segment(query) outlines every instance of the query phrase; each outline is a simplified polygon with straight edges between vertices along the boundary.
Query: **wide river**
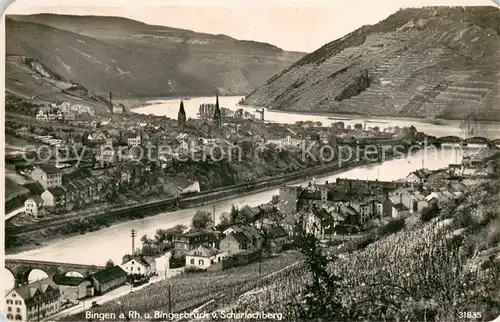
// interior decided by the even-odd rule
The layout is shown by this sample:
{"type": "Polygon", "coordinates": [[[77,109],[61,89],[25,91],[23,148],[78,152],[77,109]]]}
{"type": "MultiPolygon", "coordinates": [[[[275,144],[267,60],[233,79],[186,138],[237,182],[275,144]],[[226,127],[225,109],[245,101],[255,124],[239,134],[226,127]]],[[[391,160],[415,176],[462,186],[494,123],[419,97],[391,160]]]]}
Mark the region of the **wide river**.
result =
{"type": "MultiPolygon", "coordinates": [[[[155,216],[119,224],[100,230],[47,243],[36,249],[6,256],[12,258],[103,265],[108,259],[112,259],[114,263],[121,263],[122,256],[131,252],[131,242],[130,231],[134,228],[137,232],[136,247],[140,245],[140,237],[146,234],[152,238],[158,228],[166,229],[179,224],[189,226],[193,215],[199,209],[212,210],[214,206],[218,218],[223,212],[228,212],[233,204],[240,207],[245,205],[256,206],[271,200],[272,196],[278,194],[278,188],[221,201],[204,206],[167,213],[163,213],[155,216]]],[[[464,153],[472,153],[478,149],[469,149],[465,152],[457,148],[446,148],[438,150],[433,148],[428,148],[405,158],[388,161],[381,164],[366,166],[334,174],[316,178],[316,183],[333,182],[337,177],[348,178],[391,180],[404,179],[408,173],[424,166],[429,169],[436,169],[445,167],[449,164],[459,162],[464,153]]],[[[458,123],[452,123],[438,126],[409,120],[380,120],[370,119],[371,124],[382,127],[393,126],[407,126],[414,124],[418,130],[434,135],[451,135],[460,133],[458,123]]],[[[166,115],[175,118],[177,113],[178,101],[164,101],[160,104],[145,106],[134,111],[149,114],[166,115]]],[[[325,125],[332,121],[325,116],[315,116],[266,112],[266,119],[283,122],[292,123],[298,120],[307,120],[320,121],[325,125]]],[[[185,101],[187,117],[196,117],[198,105],[204,102],[211,102],[214,98],[195,98],[185,101]]],[[[236,109],[236,103],[241,97],[220,97],[221,106],[236,109]]],[[[12,283],[12,276],[9,271],[4,273],[5,287],[10,287],[12,283]]],[[[366,120],[353,120],[352,124],[358,122],[366,120]]],[[[305,185],[309,182],[301,182],[296,184],[305,185]]]]}

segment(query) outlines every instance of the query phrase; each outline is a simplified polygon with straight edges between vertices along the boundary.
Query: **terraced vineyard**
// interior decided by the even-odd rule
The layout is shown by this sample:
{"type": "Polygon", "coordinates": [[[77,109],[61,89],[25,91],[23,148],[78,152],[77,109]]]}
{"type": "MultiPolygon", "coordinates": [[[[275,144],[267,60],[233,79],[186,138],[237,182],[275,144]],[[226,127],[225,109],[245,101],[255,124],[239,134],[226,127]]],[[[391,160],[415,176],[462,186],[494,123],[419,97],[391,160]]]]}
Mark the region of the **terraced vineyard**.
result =
{"type": "MultiPolygon", "coordinates": [[[[196,308],[213,299],[217,299],[216,305],[224,306],[231,303],[232,299],[259,286],[259,263],[253,263],[246,266],[234,268],[225,271],[217,272],[180,275],[169,280],[170,284],[172,312],[189,312],[196,308]]],[[[168,312],[168,282],[162,281],[144,289],[127,295],[116,301],[106,303],[101,307],[93,310],[98,313],[116,313],[118,318],[120,312],[136,311],[144,317],[148,312],[152,318],[154,311],[168,312]]],[[[260,276],[264,277],[275,272],[294,265],[302,260],[302,256],[294,252],[281,254],[277,257],[267,259],[261,262],[260,276]]],[[[64,321],[77,321],[84,320],[84,312],[76,315],[65,317],[64,321]]]]}
{"type": "Polygon", "coordinates": [[[356,31],[330,43],[305,57],[273,78],[246,97],[245,104],[288,110],[342,113],[354,113],[366,115],[419,117],[455,119],[464,117],[472,112],[481,120],[500,120],[500,26],[500,11],[494,7],[481,7],[455,8],[433,7],[419,9],[403,9],[376,25],[362,27],[356,31]],[[356,77],[367,72],[371,86],[359,88],[358,95],[339,100],[339,94],[349,87],[356,86],[356,77]]]}

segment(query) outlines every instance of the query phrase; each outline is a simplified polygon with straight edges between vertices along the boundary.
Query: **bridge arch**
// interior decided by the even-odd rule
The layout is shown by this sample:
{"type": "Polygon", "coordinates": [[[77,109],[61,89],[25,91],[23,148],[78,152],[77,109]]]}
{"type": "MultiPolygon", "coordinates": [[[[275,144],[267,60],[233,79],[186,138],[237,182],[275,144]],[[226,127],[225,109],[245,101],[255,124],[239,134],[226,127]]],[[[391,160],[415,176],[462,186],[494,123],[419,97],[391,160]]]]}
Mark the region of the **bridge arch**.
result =
{"type": "Polygon", "coordinates": [[[491,139],[491,143],[496,145],[500,145],[500,138],[492,140],[491,139]]]}
{"type": "Polygon", "coordinates": [[[464,142],[464,143],[471,144],[488,144],[491,142],[488,138],[477,136],[478,137],[473,137],[465,139],[464,142]]]}
{"type": "Polygon", "coordinates": [[[93,265],[87,265],[67,263],[28,260],[14,259],[5,259],[5,267],[10,270],[14,276],[16,285],[21,285],[29,282],[29,276],[32,271],[36,269],[45,272],[50,277],[62,274],[64,275],[69,272],[76,272],[84,276],[87,276],[93,273],[95,273],[104,268],[104,267],[93,265]]]}
{"type": "Polygon", "coordinates": [[[5,293],[9,291],[15,287],[15,276],[13,272],[8,268],[4,268],[4,270],[2,278],[2,286],[3,290],[0,290],[1,291],[5,291],[5,293]]]}
{"type": "Polygon", "coordinates": [[[456,136],[445,136],[437,139],[438,142],[443,143],[460,143],[464,140],[460,137],[456,136]]]}
{"type": "Polygon", "coordinates": [[[81,272],[73,270],[67,272],[66,271],[65,276],[82,277],[86,277],[86,272],[85,274],[81,272]]]}
{"type": "Polygon", "coordinates": [[[36,268],[32,268],[34,269],[31,269],[28,275],[28,283],[30,283],[39,280],[44,279],[51,276],[44,270],[36,268]]]}

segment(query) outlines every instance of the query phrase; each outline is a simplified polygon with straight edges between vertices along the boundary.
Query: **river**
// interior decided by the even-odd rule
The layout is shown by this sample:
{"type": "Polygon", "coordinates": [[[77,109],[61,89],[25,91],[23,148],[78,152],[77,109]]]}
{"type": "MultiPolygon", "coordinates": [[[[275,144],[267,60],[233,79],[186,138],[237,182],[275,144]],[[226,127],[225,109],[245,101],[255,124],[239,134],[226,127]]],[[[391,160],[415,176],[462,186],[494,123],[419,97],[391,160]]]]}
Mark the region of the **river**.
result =
{"type": "MultiPolygon", "coordinates": [[[[12,258],[103,265],[110,259],[115,263],[121,263],[122,256],[131,252],[131,240],[130,233],[132,228],[137,231],[136,245],[140,246],[140,237],[146,234],[150,237],[154,236],[156,230],[160,228],[165,229],[180,224],[189,226],[193,215],[198,209],[202,209],[212,211],[214,205],[217,218],[224,212],[228,212],[233,204],[240,207],[245,205],[256,206],[271,200],[272,196],[278,194],[278,188],[247,195],[191,209],[186,209],[119,224],[97,231],[50,242],[35,249],[6,256],[12,258]]],[[[457,148],[444,148],[439,150],[431,147],[404,158],[388,161],[381,164],[365,166],[349,170],[332,175],[328,175],[316,178],[316,183],[333,182],[337,177],[348,178],[391,180],[396,180],[405,178],[407,174],[423,166],[429,169],[436,169],[445,167],[449,164],[459,162],[464,152],[457,148]]],[[[408,126],[414,123],[417,129],[433,135],[447,135],[458,134],[459,130],[458,125],[433,125],[409,121],[390,120],[378,126],[408,126]]],[[[297,120],[309,119],[314,121],[318,120],[326,124],[331,120],[324,116],[309,116],[268,112],[265,118],[278,121],[293,123],[297,120]]],[[[176,115],[179,101],[170,101],[165,103],[145,107],[134,110],[137,112],[158,114],[162,113],[172,117],[176,115]]],[[[198,98],[185,101],[185,106],[188,117],[196,117],[197,107],[203,102],[211,102],[206,98],[198,98]]],[[[220,97],[221,105],[235,110],[239,97],[220,97]]],[[[10,272],[4,272],[5,286],[12,285],[13,281],[10,272]]],[[[478,150],[469,148],[468,153],[478,150]]],[[[352,120],[353,124],[361,120],[352,120]]],[[[309,182],[300,182],[302,186],[309,182]]]]}
{"type": "MultiPolygon", "coordinates": [[[[233,204],[240,207],[245,205],[256,206],[271,200],[272,196],[278,194],[278,189],[274,188],[263,192],[251,194],[199,207],[161,214],[151,217],[119,224],[97,231],[52,242],[35,249],[16,254],[5,256],[9,258],[13,258],[65,262],[87,264],[104,265],[108,259],[112,259],[114,263],[121,263],[122,256],[131,251],[131,240],[130,233],[131,229],[137,230],[136,247],[140,245],[140,237],[146,234],[152,238],[158,228],[166,229],[179,224],[189,226],[193,215],[197,209],[212,211],[214,205],[217,218],[224,212],[228,212],[233,204]]],[[[403,179],[409,173],[423,166],[430,169],[442,168],[461,159],[463,151],[451,148],[438,150],[431,147],[426,151],[420,151],[403,159],[390,160],[380,164],[365,166],[334,174],[315,178],[316,183],[333,182],[337,177],[348,178],[391,180],[403,179]]],[[[11,273],[6,273],[5,278],[7,282],[5,286],[12,284],[12,277],[11,273]]],[[[296,184],[305,185],[309,183],[305,181],[296,184]]],[[[477,149],[468,149],[469,154],[477,149]]]]}
{"type": "MultiPolygon", "coordinates": [[[[346,126],[366,122],[368,127],[378,126],[379,128],[396,127],[394,126],[407,127],[413,125],[420,131],[433,136],[439,137],[451,135],[463,136],[463,132],[460,128],[461,121],[442,120],[443,125],[437,125],[426,122],[423,120],[413,119],[372,117],[366,118],[352,117],[348,115],[339,115],[335,116],[289,113],[266,109],[265,114],[265,120],[273,122],[282,123],[293,124],[298,121],[310,120],[315,122],[320,121],[324,127],[338,121],[343,121],[346,126]],[[329,119],[334,116],[335,120],[329,119]]],[[[164,115],[176,120],[179,107],[179,99],[170,99],[168,100],[161,100],[151,101],[150,104],[143,107],[136,108],[132,111],[138,113],[160,115],[164,115]]],[[[197,114],[199,109],[199,105],[203,103],[215,103],[215,97],[198,97],[183,101],[187,118],[197,118],[197,114]]],[[[494,139],[500,138],[500,123],[496,122],[480,122],[476,124],[477,135],[485,136],[494,139]]],[[[255,114],[256,107],[244,106],[239,106],[238,103],[242,97],[240,96],[223,96],[219,98],[220,106],[235,111],[241,108],[251,113],[255,114]]]]}

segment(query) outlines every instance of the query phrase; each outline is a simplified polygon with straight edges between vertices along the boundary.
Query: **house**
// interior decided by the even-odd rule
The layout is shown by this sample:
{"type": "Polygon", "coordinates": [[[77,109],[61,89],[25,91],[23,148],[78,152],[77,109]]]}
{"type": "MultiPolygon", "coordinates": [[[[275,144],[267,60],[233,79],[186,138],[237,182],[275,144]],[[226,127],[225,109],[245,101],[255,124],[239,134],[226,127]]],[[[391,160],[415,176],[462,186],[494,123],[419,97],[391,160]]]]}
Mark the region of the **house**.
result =
{"type": "Polygon", "coordinates": [[[52,120],[61,119],[63,118],[63,114],[59,108],[55,107],[50,107],[46,106],[39,109],[35,117],[38,120],[52,120]]]}
{"type": "Polygon", "coordinates": [[[4,312],[8,321],[20,321],[39,320],[43,318],[46,318],[56,313],[60,310],[60,291],[58,287],[51,278],[47,278],[19,287],[13,289],[5,295],[6,309],[4,312]]]}
{"type": "Polygon", "coordinates": [[[400,203],[398,203],[393,205],[393,209],[392,214],[393,214],[393,218],[397,219],[407,217],[405,216],[409,214],[409,210],[404,204],[400,203]]]}
{"type": "Polygon", "coordinates": [[[202,245],[209,246],[217,249],[218,243],[218,239],[216,235],[212,232],[204,231],[194,232],[183,234],[178,234],[173,237],[174,248],[180,252],[187,252],[198,247],[202,245]]]}
{"type": "Polygon", "coordinates": [[[127,279],[127,274],[120,266],[116,265],[115,266],[109,267],[96,273],[91,276],[92,283],[94,287],[95,294],[100,295],[105,293],[124,284],[127,279]]]}
{"type": "Polygon", "coordinates": [[[54,188],[49,188],[44,191],[41,195],[41,197],[43,200],[44,207],[48,208],[52,211],[58,211],[62,209],[65,205],[66,201],[65,195],[65,191],[63,188],[59,187],[52,187],[54,188]]]}
{"type": "Polygon", "coordinates": [[[70,301],[74,303],[83,298],[90,297],[94,295],[94,289],[91,281],[87,278],[75,276],[55,275],[53,278],[54,283],[58,285],[61,295],[61,303],[66,303],[64,302],[70,301]]]}
{"type": "Polygon", "coordinates": [[[274,252],[278,250],[282,247],[289,242],[289,237],[288,233],[283,227],[277,226],[272,226],[267,229],[268,243],[269,248],[274,252]]]}
{"type": "Polygon", "coordinates": [[[153,257],[147,256],[135,256],[125,255],[122,260],[122,264],[119,266],[129,275],[140,275],[151,276],[156,274],[156,261],[153,257]]]}
{"type": "Polygon", "coordinates": [[[424,182],[429,175],[429,171],[425,169],[420,169],[411,173],[406,177],[406,181],[409,183],[420,183],[424,182]]]}
{"type": "Polygon", "coordinates": [[[141,144],[141,138],[140,134],[137,134],[137,135],[133,137],[129,137],[127,140],[128,147],[140,146],[141,144]]]}
{"type": "Polygon", "coordinates": [[[106,149],[101,149],[96,152],[95,155],[95,161],[102,167],[104,167],[115,164],[118,162],[119,153],[112,148],[104,148],[106,149]]]}
{"type": "Polygon", "coordinates": [[[26,200],[24,204],[25,206],[25,213],[35,217],[43,216],[44,212],[43,205],[43,200],[40,196],[36,195],[35,195],[30,198],[26,200]]]}
{"type": "Polygon", "coordinates": [[[113,104],[113,114],[121,114],[125,111],[124,110],[123,106],[117,104],[113,104]]]}
{"type": "Polygon", "coordinates": [[[194,267],[198,268],[203,269],[210,267],[211,265],[221,261],[224,259],[228,258],[228,253],[224,251],[220,251],[212,247],[208,246],[201,245],[196,248],[191,250],[186,253],[186,267],[194,267]]]}
{"type": "Polygon", "coordinates": [[[37,181],[33,181],[35,182],[29,182],[23,185],[25,188],[29,190],[32,195],[41,195],[45,190],[41,184],[37,181]]]}
{"type": "Polygon", "coordinates": [[[97,186],[95,182],[94,181],[95,179],[86,178],[82,180],[79,180],[76,182],[82,186],[84,190],[84,194],[86,195],[90,202],[99,200],[101,196],[97,193],[97,186]]]}
{"type": "Polygon", "coordinates": [[[56,187],[62,185],[62,172],[57,168],[56,168],[54,164],[50,164],[42,164],[35,166],[34,171],[33,169],[32,176],[33,180],[38,181],[42,186],[45,189],[52,187],[56,187]]]}
{"type": "Polygon", "coordinates": [[[106,131],[94,131],[90,132],[86,132],[84,135],[84,139],[88,145],[103,145],[108,146],[109,144],[109,133],[106,131]]]}
{"type": "Polygon", "coordinates": [[[221,240],[219,248],[222,252],[227,252],[229,256],[252,249],[252,243],[251,239],[247,235],[242,232],[233,231],[230,232],[221,240]]]}
{"type": "Polygon", "coordinates": [[[72,121],[76,120],[76,112],[73,111],[63,112],[63,117],[65,121],[72,121]]]}
{"type": "Polygon", "coordinates": [[[424,196],[418,191],[412,191],[404,188],[400,188],[390,193],[390,198],[393,204],[397,204],[401,203],[407,207],[411,213],[419,212],[423,210],[424,208],[428,206],[428,203],[424,196]]]}

